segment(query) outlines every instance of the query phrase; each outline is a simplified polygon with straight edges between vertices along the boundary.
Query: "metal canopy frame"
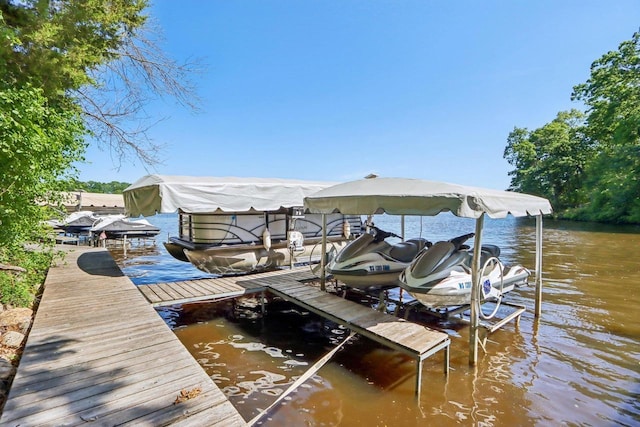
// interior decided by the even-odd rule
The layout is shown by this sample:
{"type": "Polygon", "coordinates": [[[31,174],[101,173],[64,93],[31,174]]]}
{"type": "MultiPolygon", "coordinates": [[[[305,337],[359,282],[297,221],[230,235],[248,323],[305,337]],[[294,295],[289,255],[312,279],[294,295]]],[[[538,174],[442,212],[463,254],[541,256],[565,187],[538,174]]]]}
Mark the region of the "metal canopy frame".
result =
{"type": "MultiPolygon", "coordinates": [[[[510,214],[514,216],[536,216],[536,249],[535,264],[536,282],[534,314],[536,318],[541,316],[542,290],[542,215],[552,213],[552,207],[547,199],[525,194],[461,186],[446,183],[398,178],[374,178],[345,183],[330,187],[305,198],[305,207],[311,212],[324,214],[338,212],[345,214],[368,215],[385,212],[392,215],[402,215],[401,221],[404,225],[404,214],[423,216],[436,215],[444,211],[451,211],[456,216],[476,218],[476,224],[472,273],[471,312],[469,352],[469,361],[472,366],[477,363],[480,289],[480,252],[485,214],[497,218],[503,218],[510,214]]],[[[321,257],[321,289],[325,289],[326,276],[325,267],[326,262],[325,257],[321,257]]],[[[326,250],[326,217],[323,221],[323,250],[326,250]]],[[[404,239],[404,227],[402,233],[404,239]]]]}

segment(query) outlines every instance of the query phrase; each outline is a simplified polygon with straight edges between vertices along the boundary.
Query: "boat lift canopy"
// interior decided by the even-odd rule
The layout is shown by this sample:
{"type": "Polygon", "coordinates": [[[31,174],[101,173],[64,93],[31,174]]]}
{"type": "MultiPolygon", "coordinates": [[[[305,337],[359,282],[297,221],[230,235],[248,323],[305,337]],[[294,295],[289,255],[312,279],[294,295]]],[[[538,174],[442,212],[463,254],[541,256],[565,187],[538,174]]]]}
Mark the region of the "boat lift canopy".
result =
{"type": "Polygon", "coordinates": [[[485,214],[492,218],[503,218],[510,214],[517,217],[553,213],[548,199],[521,193],[486,189],[425,180],[398,178],[372,178],[343,183],[325,189],[305,198],[305,206],[311,213],[333,213],[371,215],[378,214],[432,216],[448,210],[457,216],[477,219],[485,214]]]}
{"type": "Polygon", "coordinates": [[[176,176],[154,174],[144,176],[124,190],[123,194],[127,214],[133,217],[154,215],[158,213],[173,213],[180,209],[187,213],[242,212],[250,212],[276,211],[285,208],[302,206],[304,197],[336,184],[332,182],[322,182],[269,178],[176,176]]]}
{"type": "Polygon", "coordinates": [[[370,215],[378,214],[432,216],[448,211],[459,217],[476,218],[476,226],[473,263],[473,283],[471,304],[470,363],[475,364],[477,360],[478,327],[479,321],[480,252],[482,231],[485,214],[492,218],[504,218],[509,214],[517,217],[528,216],[536,216],[536,298],[535,315],[539,316],[541,311],[542,269],[542,215],[553,213],[548,199],[521,193],[471,187],[447,183],[405,178],[376,178],[341,183],[304,198],[304,206],[309,212],[325,214],[334,213],[370,215]]]}

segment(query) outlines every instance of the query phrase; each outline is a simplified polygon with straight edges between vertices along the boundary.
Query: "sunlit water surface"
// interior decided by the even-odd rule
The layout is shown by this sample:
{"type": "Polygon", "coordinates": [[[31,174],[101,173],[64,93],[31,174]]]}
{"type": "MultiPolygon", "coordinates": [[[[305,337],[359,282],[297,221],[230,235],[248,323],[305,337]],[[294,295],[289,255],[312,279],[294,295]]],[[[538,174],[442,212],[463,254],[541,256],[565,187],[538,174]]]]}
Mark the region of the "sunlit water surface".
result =
{"type": "MultiPolygon", "coordinates": [[[[512,322],[489,337],[485,353],[481,351],[476,366],[469,366],[468,327],[457,322],[412,315],[410,319],[449,333],[451,340],[451,372],[446,378],[442,373],[442,352],[425,361],[420,402],[414,399],[415,361],[360,336],[350,341],[322,369],[261,420],[263,426],[365,426],[479,425],[486,426],[545,425],[640,426],[640,231],[639,227],[616,227],[545,220],[544,227],[544,285],[542,318],[533,318],[534,286],[522,287],[507,295],[506,301],[527,306],[518,326],[512,322]]],[[[257,415],[328,351],[348,335],[348,330],[288,303],[272,299],[263,317],[257,299],[248,297],[211,304],[195,304],[165,308],[158,312],[247,421],[257,415]]],[[[121,250],[112,251],[123,270],[137,284],[164,282],[213,277],[169,256],[160,242],[177,231],[176,215],[158,215],[147,219],[163,229],[156,246],[130,249],[125,260],[121,250]]],[[[500,245],[505,264],[521,263],[533,269],[535,249],[535,221],[509,218],[502,220],[486,219],[482,242],[500,245]]],[[[406,217],[406,237],[423,236],[434,242],[474,231],[475,221],[444,214],[426,218],[406,217]]],[[[377,226],[400,234],[400,219],[382,216],[376,219],[377,226]]],[[[364,297],[355,298],[365,304],[376,304],[364,297]]]]}

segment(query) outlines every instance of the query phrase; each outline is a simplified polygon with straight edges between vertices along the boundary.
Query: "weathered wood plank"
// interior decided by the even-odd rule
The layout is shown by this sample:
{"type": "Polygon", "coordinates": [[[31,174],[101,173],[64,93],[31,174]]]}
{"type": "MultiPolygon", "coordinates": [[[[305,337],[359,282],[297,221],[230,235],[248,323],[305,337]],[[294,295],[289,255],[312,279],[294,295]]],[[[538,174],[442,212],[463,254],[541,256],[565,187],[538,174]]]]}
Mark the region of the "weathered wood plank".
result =
{"type": "Polygon", "coordinates": [[[151,286],[145,285],[138,285],[138,290],[142,292],[145,297],[149,302],[153,303],[162,301],[162,297],[161,299],[153,290],[151,286]]]}
{"type": "Polygon", "coordinates": [[[237,412],[231,410],[225,406],[216,406],[215,398],[217,394],[210,392],[201,393],[198,397],[175,405],[166,399],[163,401],[159,398],[154,402],[156,407],[168,407],[168,409],[162,412],[156,411],[152,412],[128,422],[121,424],[124,426],[132,426],[147,425],[151,426],[160,425],[167,414],[173,415],[172,426],[181,425],[189,420],[192,424],[196,418],[202,421],[194,424],[198,426],[245,426],[246,422],[237,416],[237,412]],[[215,417],[212,417],[210,412],[205,410],[212,406],[215,410],[215,417]]]}
{"type": "MultiPolygon", "coordinates": [[[[150,366],[148,360],[145,362],[138,360],[138,364],[130,363],[123,367],[114,370],[110,369],[99,369],[90,366],[84,371],[78,372],[73,377],[56,378],[41,382],[32,388],[35,392],[13,397],[12,406],[20,407],[38,403],[43,400],[47,400],[46,405],[54,407],[57,402],[63,402],[69,400],[77,400],[96,395],[112,390],[112,382],[118,383],[120,389],[124,385],[147,381],[151,378],[161,377],[166,380],[168,374],[178,371],[182,375],[192,372],[192,365],[189,360],[182,360],[178,359],[170,360],[165,359],[162,361],[170,367],[159,371],[157,366],[150,366]],[[155,372],[147,372],[151,369],[155,372]]],[[[154,378],[153,383],[157,383],[154,378]]]]}
{"type": "MultiPolygon", "coordinates": [[[[143,291],[139,290],[121,273],[106,250],[78,248],[69,253],[66,263],[51,267],[38,311],[0,421],[0,425],[74,425],[92,421],[102,425],[135,423],[148,417],[160,426],[187,420],[192,413],[211,420],[222,419],[238,425],[247,424],[144,298],[143,291]],[[172,404],[182,388],[202,387],[204,399],[182,406],[172,404]],[[118,423],[107,421],[112,416],[118,423]]],[[[193,294],[194,287],[182,285],[180,292],[149,288],[156,301],[161,295],[171,300],[175,295],[193,294]]]]}
{"type": "MultiPolygon", "coordinates": [[[[129,422],[147,414],[151,411],[158,411],[172,403],[167,402],[171,399],[175,399],[175,396],[169,395],[159,395],[158,389],[152,388],[137,393],[136,397],[139,401],[145,403],[134,407],[127,407],[129,397],[127,396],[117,399],[106,401],[84,411],[80,411],[67,417],[59,419],[61,425],[71,425],[77,423],[78,419],[92,421],[100,425],[120,425],[124,423],[129,422]],[[122,410],[123,406],[127,410],[122,410]]],[[[195,377],[187,377],[182,379],[182,384],[183,388],[190,390],[203,385],[201,378],[195,377]]],[[[213,400],[222,398],[223,401],[227,399],[217,390],[210,389],[205,396],[212,400],[211,407],[214,407],[213,400]]],[[[169,420],[166,418],[158,424],[166,424],[169,420]]],[[[208,417],[212,416],[210,411],[204,410],[208,417]]],[[[208,409],[209,405],[205,404],[203,409],[208,409]]]]}
{"type": "Polygon", "coordinates": [[[126,335],[125,339],[121,339],[116,336],[112,336],[107,339],[103,340],[96,336],[91,339],[87,338],[65,338],[64,336],[54,337],[49,340],[25,349],[25,353],[21,362],[29,363],[27,369],[39,369],[41,364],[48,364],[55,358],[64,360],[64,363],[69,364],[78,363],[95,358],[99,358],[102,352],[115,345],[119,347],[122,351],[139,346],[148,346],[153,343],[153,340],[161,337],[170,331],[162,329],[158,326],[155,330],[150,331],[144,329],[140,329],[130,332],[126,335]]]}
{"type": "Polygon", "coordinates": [[[175,288],[166,283],[161,283],[156,285],[168,294],[173,298],[177,300],[181,299],[188,298],[191,296],[189,295],[183,294],[180,289],[175,288]]]}
{"type": "MultiPolygon", "coordinates": [[[[45,341],[54,337],[58,334],[65,333],[72,333],[75,331],[80,334],[86,336],[95,335],[100,336],[111,331],[130,328],[132,325],[124,319],[120,319],[114,322],[112,318],[106,317],[91,320],[92,328],[89,332],[84,324],[73,321],[58,322],[50,327],[46,327],[45,322],[40,322],[37,329],[33,330],[30,334],[31,342],[34,343],[44,340],[45,341]]],[[[143,319],[135,326],[152,327],[158,327],[157,322],[149,319],[143,319]]]]}
{"type": "Polygon", "coordinates": [[[153,290],[162,300],[163,301],[170,301],[175,298],[170,295],[163,289],[159,286],[157,285],[148,285],[151,287],[153,286],[153,290]]]}
{"type": "Polygon", "coordinates": [[[173,283],[174,287],[183,295],[185,295],[185,297],[189,298],[197,296],[202,296],[199,291],[195,291],[195,293],[193,288],[185,284],[185,282],[180,281],[178,282],[173,283]]]}
{"type": "Polygon", "coordinates": [[[313,288],[303,285],[302,286],[290,287],[277,287],[277,289],[286,294],[297,299],[304,300],[310,300],[322,297],[324,296],[335,297],[322,292],[313,288]]]}
{"type": "Polygon", "coordinates": [[[193,280],[185,281],[185,283],[187,283],[195,289],[199,291],[201,295],[205,295],[209,293],[210,289],[205,286],[205,284],[198,281],[193,280]]]}
{"type": "Polygon", "coordinates": [[[100,358],[85,361],[81,363],[69,364],[64,362],[65,369],[58,369],[62,364],[54,365],[49,364],[38,370],[33,370],[23,375],[22,387],[12,391],[14,397],[19,396],[37,391],[42,388],[46,388],[48,381],[54,381],[58,379],[61,381],[69,381],[76,375],[91,369],[108,369],[115,370],[135,364],[139,361],[147,361],[149,353],[163,354],[160,359],[167,358],[174,346],[172,340],[159,342],[147,347],[140,347],[124,353],[120,350],[115,350],[111,352],[103,352],[100,358]]]}
{"type": "MultiPolygon", "coordinates": [[[[132,407],[145,402],[138,402],[135,398],[135,394],[150,388],[155,388],[157,393],[161,395],[167,391],[162,387],[173,383],[186,375],[193,376],[193,371],[189,374],[190,369],[180,369],[166,375],[154,378],[151,382],[147,374],[138,374],[131,376],[129,382],[122,382],[118,381],[98,384],[91,388],[78,390],[67,393],[63,392],[59,395],[40,402],[24,403],[16,408],[8,408],[10,414],[4,422],[12,422],[29,415],[29,425],[35,425],[41,423],[45,423],[49,420],[55,420],[94,407],[104,399],[116,400],[125,397],[132,397],[126,407],[132,407]]],[[[174,390],[175,386],[171,385],[170,389],[174,390]]]]}

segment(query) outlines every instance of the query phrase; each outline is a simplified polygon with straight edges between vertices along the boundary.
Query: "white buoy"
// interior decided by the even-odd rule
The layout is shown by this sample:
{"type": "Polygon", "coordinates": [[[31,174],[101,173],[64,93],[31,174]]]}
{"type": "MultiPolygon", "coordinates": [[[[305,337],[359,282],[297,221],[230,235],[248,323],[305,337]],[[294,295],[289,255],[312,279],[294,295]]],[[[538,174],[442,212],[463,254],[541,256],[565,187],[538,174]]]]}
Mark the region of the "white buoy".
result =
{"type": "Polygon", "coordinates": [[[264,248],[268,251],[270,250],[271,246],[271,237],[268,228],[265,228],[265,229],[262,235],[263,243],[264,248]]]}

